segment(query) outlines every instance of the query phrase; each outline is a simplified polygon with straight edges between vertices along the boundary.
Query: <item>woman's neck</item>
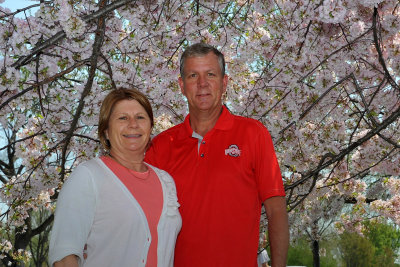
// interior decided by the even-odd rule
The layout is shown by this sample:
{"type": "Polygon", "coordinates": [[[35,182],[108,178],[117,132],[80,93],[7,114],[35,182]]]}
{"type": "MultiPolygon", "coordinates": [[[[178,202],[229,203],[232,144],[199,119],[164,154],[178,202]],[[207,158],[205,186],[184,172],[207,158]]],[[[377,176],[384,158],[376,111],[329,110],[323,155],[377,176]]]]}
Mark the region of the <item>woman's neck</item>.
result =
{"type": "Polygon", "coordinates": [[[109,154],[110,157],[120,164],[129,169],[139,172],[143,172],[147,171],[147,167],[144,163],[144,153],[140,154],[129,155],[122,155],[111,150],[109,154]]]}

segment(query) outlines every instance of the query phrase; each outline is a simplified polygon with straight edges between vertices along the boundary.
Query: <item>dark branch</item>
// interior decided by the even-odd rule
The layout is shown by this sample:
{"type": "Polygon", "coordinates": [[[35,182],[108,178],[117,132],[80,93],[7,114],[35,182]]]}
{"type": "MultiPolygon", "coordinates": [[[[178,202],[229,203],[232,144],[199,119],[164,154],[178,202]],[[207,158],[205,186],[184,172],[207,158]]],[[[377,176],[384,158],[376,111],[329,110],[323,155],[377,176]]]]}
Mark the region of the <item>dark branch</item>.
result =
{"type": "MultiPolygon", "coordinates": [[[[102,44],[103,44],[105,32],[105,17],[99,17],[98,22],[98,26],[96,32],[90,63],[90,67],[88,79],[79,101],[79,104],[73,118],[73,120],[64,140],[64,144],[62,151],[62,159],[60,175],[61,175],[61,180],[64,180],[65,170],[65,165],[67,158],[67,152],[69,143],[77,126],[80,116],[85,104],[85,98],[89,93],[92,87],[96,72],[97,68],[98,58],[100,57],[102,44]]],[[[99,4],[99,10],[103,10],[108,0],[102,0],[99,4]]]]}
{"type": "MultiPolygon", "coordinates": [[[[17,69],[29,63],[33,60],[34,56],[49,47],[55,44],[62,39],[66,37],[66,33],[63,30],[58,32],[50,38],[36,46],[29,55],[20,57],[15,63],[11,65],[13,67],[17,69]]],[[[84,16],[82,19],[85,23],[102,17],[106,14],[131,2],[133,2],[136,0],[118,0],[108,5],[89,15],[84,16]]],[[[0,75],[0,76],[4,74],[5,71],[4,68],[0,75]]]]}
{"type": "MultiPolygon", "coordinates": [[[[340,80],[330,87],[320,96],[300,115],[299,120],[301,120],[319,103],[330,91],[338,86],[348,79],[348,78],[352,76],[353,74],[351,73],[340,80]]],[[[284,134],[285,131],[297,122],[293,121],[278,133],[281,135],[284,134]]]]}
{"type": "Polygon", "coordinates": [[[18,93],[7,99],[7,100],[0,104],[0,110],[9,103],[14,100],[28,92],[47,83],[51,82],[60,77],[73,71],[78,67],[87,63],[90,60],[84,60],[78,62],[65,70],[45,79],[45,80],[42,81],[38,83],[35,83],[31,86],[18,93]]]}
{"type": "Polygon", "coordinates": [[[323,163],[318,165],[315,169],[310,171],[306,174],[304,174],[302,178],[294,183],[286,186],[286,190],[291,189],[313,177],[321,171],[330,165],[341,160],[352,151],[385,129],[398,118],[400,117],[400,107],[395,111],[380,124],[369,132],[367,134],[351,144],[345,149],[344,149],[339,153],[335,155],[328,153],[321,158],[324,159],[329,156],[331,159],[323,163]]]}
{"type": "Polygon", "coordinates": [[[31,231],[32,235],[32,237],[36,235],[41,233],[42,232],[53,222],[54,218],[54,214],[51,214],[41,225],[31,231]]]}
{"type": "Polygon", "coordinates": [[[378,10],[375,6],[374,10],[373,19],[373,27],[372,25],[373,31],[374,42],[378,55],[378,59],[390,84],[395,88],[400,91],[400,88],[390,74],[388,70],[384,59],[383,56],[380,43],[378,36],[377,21],[378,23],[379,18],[378,14],[378,10]]]}
{"type": "MultiPolygon", "coordinates": [[[[345,201],[346,204],[357,204],[358,202],[356,198],[352,197],[346,197],[344,201],[345,201]]],[[[374,198],[367,198],[366,200],[365,198],[365,203],[369,204],[374,201],[378,199],[374,198]]]]}

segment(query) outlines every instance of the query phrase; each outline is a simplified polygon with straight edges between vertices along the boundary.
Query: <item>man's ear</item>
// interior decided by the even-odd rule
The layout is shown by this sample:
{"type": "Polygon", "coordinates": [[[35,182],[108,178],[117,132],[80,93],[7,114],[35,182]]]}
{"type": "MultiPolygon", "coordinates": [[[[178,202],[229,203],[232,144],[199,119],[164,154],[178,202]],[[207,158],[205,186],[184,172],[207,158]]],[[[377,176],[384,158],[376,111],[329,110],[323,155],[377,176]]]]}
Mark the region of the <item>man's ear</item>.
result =
{"type": "Polygon", "coordinates": [[[183,79],[184,78],[180,77],[178,79],[179,86],[181,90],[181,92],[184,96],[185,95],[184,84],[183,79]]]}
{"type": "Polygon", "coordinates": [[[225,74],[223,78],[223,93],[225,93],[227,88],[229,78],[228,75],[225,74]]]}

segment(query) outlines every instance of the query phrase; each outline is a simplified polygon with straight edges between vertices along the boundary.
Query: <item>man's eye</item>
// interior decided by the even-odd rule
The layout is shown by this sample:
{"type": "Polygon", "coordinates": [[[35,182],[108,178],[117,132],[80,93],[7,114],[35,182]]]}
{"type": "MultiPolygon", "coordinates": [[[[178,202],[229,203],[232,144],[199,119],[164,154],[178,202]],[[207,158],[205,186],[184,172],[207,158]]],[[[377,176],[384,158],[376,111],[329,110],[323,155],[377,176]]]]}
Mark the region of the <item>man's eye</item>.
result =
{"type": "Polygon", "coordinates": [[[215,74],[213,73],[208,73],[208,76],[215,76],[215,74]]]}
{"type": "Polygon", "coordinates": [[[192,74],[190,74],[189,77],[193,77],[191,78],[196,77],[196,74],[194,73],[192,74]]]}
{"type": "Polygon", "coordinates": [[[137,119],[145,119],[145,117],[143,116],[137,116],[137,119]]]}

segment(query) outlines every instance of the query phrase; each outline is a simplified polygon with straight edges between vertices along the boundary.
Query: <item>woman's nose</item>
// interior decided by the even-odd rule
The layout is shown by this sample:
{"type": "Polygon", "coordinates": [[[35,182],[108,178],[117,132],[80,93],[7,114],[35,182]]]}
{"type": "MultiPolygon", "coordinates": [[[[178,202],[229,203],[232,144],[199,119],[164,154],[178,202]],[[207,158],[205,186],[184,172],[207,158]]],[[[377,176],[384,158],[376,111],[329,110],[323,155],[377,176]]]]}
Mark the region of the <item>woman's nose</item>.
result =
{"type": "Polygon", "coordinates": [[[133,118],[129,120],[129,125],[127,126],[134,128],[136,128],[138,124],[137,119],[133,118]]]}

